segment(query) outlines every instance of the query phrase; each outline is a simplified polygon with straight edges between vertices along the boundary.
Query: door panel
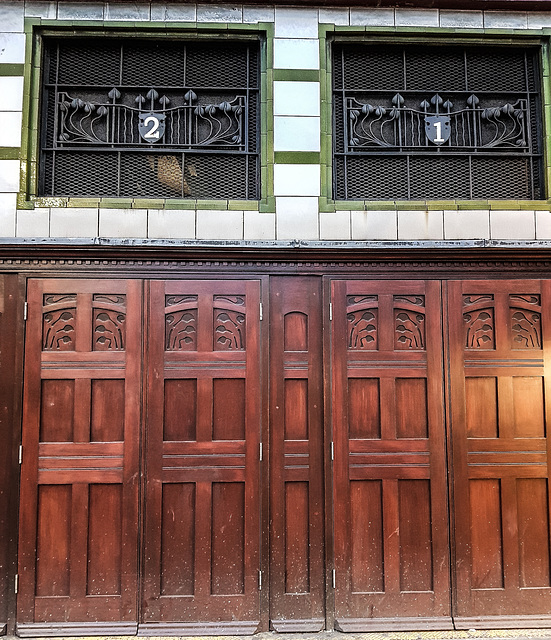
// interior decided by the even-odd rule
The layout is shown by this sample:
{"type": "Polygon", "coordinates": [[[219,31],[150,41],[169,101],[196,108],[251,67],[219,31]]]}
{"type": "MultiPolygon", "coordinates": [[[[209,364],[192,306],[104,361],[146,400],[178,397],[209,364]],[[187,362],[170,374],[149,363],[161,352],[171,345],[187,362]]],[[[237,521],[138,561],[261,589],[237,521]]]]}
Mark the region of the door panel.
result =
{"type": "Polygon", "coordinates": [[[335,611],[337,628],[348,631],[400,628],[450,628],[445,440],[443,409],[441,309],[439,282],[333,281],[331,290],[333,314],[331,341],[332,407],[334,450],[335,611]]]}
{"type": "Polygon", "coordinates": [[[136,281],[30,280],[28,288],[28,312],[25,373],[23,449],[19,562],[18,632],[25,636],[52,628],[83,630],[97,622],[119,622],[109,628],[131,632],[136,631],[137,597],[138,474],[142,306],[141,283],[136,281]]]}
{"type": "Polygon", "coordinates": [[[270,416],[270,570],[270,618],[272,628],[278,631],[316,632],[325,627],[324,596],[324,524],[323,491],[323,423],[321,292],[319,278],[275,277],[271,280],[270,299],[270,381],[271,385],[270,416]]]}
{"type": "Polygon", "coordinates": [[[143,609],[141,629],[146,633],[197,632],[210,626],[220,633],[253,633],[258,626],[260,617],[259,583],[260,543],[260,324],[259,320],[260,288],[258,281],[220,281],[154,282],[150,283],[148,392],[146,452],[145,536],[143,609]]]}
{"type": "Polygon", "coordinates": [[[450,351],[456,543],[457,591],[455,595],[456,623],[459,627],[549,626],[549,599],[551,595],[549,538],[550,522],[548,472],[549,447],[546,436],[547,399],[550,392],[547,371],[549,357],[550,281],[451,282],[449,286],[450,351]]]}

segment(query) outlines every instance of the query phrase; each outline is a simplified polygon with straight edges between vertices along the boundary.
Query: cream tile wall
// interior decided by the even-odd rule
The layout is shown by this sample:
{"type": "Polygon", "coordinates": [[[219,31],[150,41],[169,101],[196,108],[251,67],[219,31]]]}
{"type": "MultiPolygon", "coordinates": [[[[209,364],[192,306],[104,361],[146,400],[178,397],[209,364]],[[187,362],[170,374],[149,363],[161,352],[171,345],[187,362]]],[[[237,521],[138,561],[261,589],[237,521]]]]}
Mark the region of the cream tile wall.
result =
{"type": "MultiPolygon", "coordinates": [[[[551,211],[477,209],[469,210],[356,210],[320,211],[322,167],[318,164],[298,164],[276,163],[273,167],[273,193],[276,209],[267,212],[234,210],[183,210],[64,207],[52,207],[44,200],[34,209],[16,209],[17,195],[20,189],[20,161],[16,159],[22,138],[23,76],[13,74],[13,66],[25,62],[24,18],[71,20],[85,25],[87,21],[189,22],[227,24],[273,23],[273,69],[287,71],[320,70],[319,25],[382,27],[414,27],[466,29],[551,29],[551,12],[462,11],[406,8],[309,8],[168,2],[67,2],[48,0],[3,0],[0,4],[0,126],[2,155],[0,161],[0,239],[27,241],[31,238],[96,238],[166,240],[290,242],[297,241],[348,242],[430,242],[515,241],[529,245],[531,241],[551,241],[551,211]]],[[[320,82],[315,81],[275,79],[273,83],[273,149],[276,155],[288,152],[321,152],[320,82]]]]}

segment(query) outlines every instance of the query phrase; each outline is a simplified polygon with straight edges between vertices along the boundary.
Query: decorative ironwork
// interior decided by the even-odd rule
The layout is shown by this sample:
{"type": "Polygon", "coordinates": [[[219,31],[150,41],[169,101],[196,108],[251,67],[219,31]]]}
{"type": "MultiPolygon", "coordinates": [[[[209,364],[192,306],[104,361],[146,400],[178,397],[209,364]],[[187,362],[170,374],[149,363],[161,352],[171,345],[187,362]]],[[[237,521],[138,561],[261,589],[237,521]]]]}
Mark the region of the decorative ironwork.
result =
{"type": "Polygon", "coordinates": [[[93,351],[121,351],[125,349],[126,331],[126,296],[122,295],[94,294],[92,302],[93,312],[93,351]]]}
{"type": "Polygon", "coordinates": [[[425,350],[425,300],[424,296],[412,295],[414,296],[394,296],[394,305],[395,349],[400,350],[425,350]]]}
{"type": "Polygon", "coordinates": [[[378,350],[378,297],[375,295],[370,295],[362,296],[355,295],[347,297],[348,344],[348,349],[353,350],[378,350]]]}
{"type": "Polygon", "coordinates": [[[246,321],[245,306],[245,298],[242,296],[230,296],[214,295],[213,300],[216,305],[214,309],[214,350],[222,351],[231,350],[245,350],[245,326],[246,321]],[[224,308],[221,307],[223,303],[224,308]]]}
{"type": "Polygon", "coordinates": [[[493,107],[481,107],[481,100],[474,94],[468,96],[461,108],[455,108],[453,101],[436,94],[429,99],[422,99],[416,106],[407,106],[405,98],[397,92],[390,101],[390,105],[362,103],[355,98],[348,98],[346,104],[348,123],[348,144],[346,150],[351,151],[377,147],[392,149],[425,149],[448,148],[472,150],[508,149],[518,151],[531,151],[531,141],[528,128],[529,124],[528,100],[524,99],[516,100],[512,105],[509,101],[493,107]]]}
{"type": "Polygon", "coordinates": [[[197,351],[197,301],[198,299],[196,295],[168,295],[165,300],[165,349],[168,351],[197,351]]]}
{"type": "Polygon", "coordinates": [[[513,348],[530,349],[541,349],[541,299],[539,294],[529,295],[524,295],[514,294],[509,296],[510,301],[511,327],[512,340],[511,345],[513,348]]]}
{"type": "Polygon", "coordinates": [[[465,345],[467,349],[495,349],[495,331],[494,308],[491,304],[493,304],[494,297],[489,294],[484,294],[480,295],[467,295],[463,296],[463,303],[465,310],[463,317],[465,329],[465,345]]]}
{"type": "Polygon", "coordinates": [[[76,294],[57,295],[49,294],[44,296],[43,331],[43,343],[42,348],[46,351],[75,351],[76,312],[76,294]]]}

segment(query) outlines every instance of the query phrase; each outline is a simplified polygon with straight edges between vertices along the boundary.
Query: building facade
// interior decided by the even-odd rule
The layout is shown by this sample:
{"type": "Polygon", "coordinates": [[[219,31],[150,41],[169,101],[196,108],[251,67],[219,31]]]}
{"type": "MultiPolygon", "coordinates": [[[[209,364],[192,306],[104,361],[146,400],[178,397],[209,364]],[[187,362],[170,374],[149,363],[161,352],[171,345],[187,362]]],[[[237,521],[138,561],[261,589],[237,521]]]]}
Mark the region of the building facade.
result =
{"type": "Polygon", "coordinates": [[[259,631],[343,631],[550,627],[551,568],[548,415],[551,320],[551,57],[551,10],[543,0],[448,0],[407,3],[196,4],[185,2],[70,2],[63,0],[20,0],[0,3],[0,473],[0,633],[24,636],[99,634],[135,635],[249,634],[259,631]]]}

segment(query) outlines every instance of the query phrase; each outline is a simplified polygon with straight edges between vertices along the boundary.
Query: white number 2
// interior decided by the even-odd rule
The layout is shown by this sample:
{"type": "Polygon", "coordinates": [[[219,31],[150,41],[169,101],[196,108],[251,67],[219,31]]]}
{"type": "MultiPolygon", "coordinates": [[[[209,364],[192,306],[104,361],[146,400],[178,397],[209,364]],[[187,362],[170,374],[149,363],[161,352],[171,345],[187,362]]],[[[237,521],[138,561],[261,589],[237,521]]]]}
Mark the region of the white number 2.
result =
{"type": "Polygon", "coordinates": [[[446,141],[442,138],[442,123],[437,121],[433,123],[433,125],[436,129],[436,137],[434,140],[435,143],[442,143],[446,141]]]}
{"type": "Polygon", "coordinates": [[[159,131],[158,131],[160,124],[159,120],[157,117],[150,115],[144,121],[144,126],[146,127],[151,124],[151,128],[145,133],[143,135],[144,138],[149,139],[159,139],[159,131]]]}

